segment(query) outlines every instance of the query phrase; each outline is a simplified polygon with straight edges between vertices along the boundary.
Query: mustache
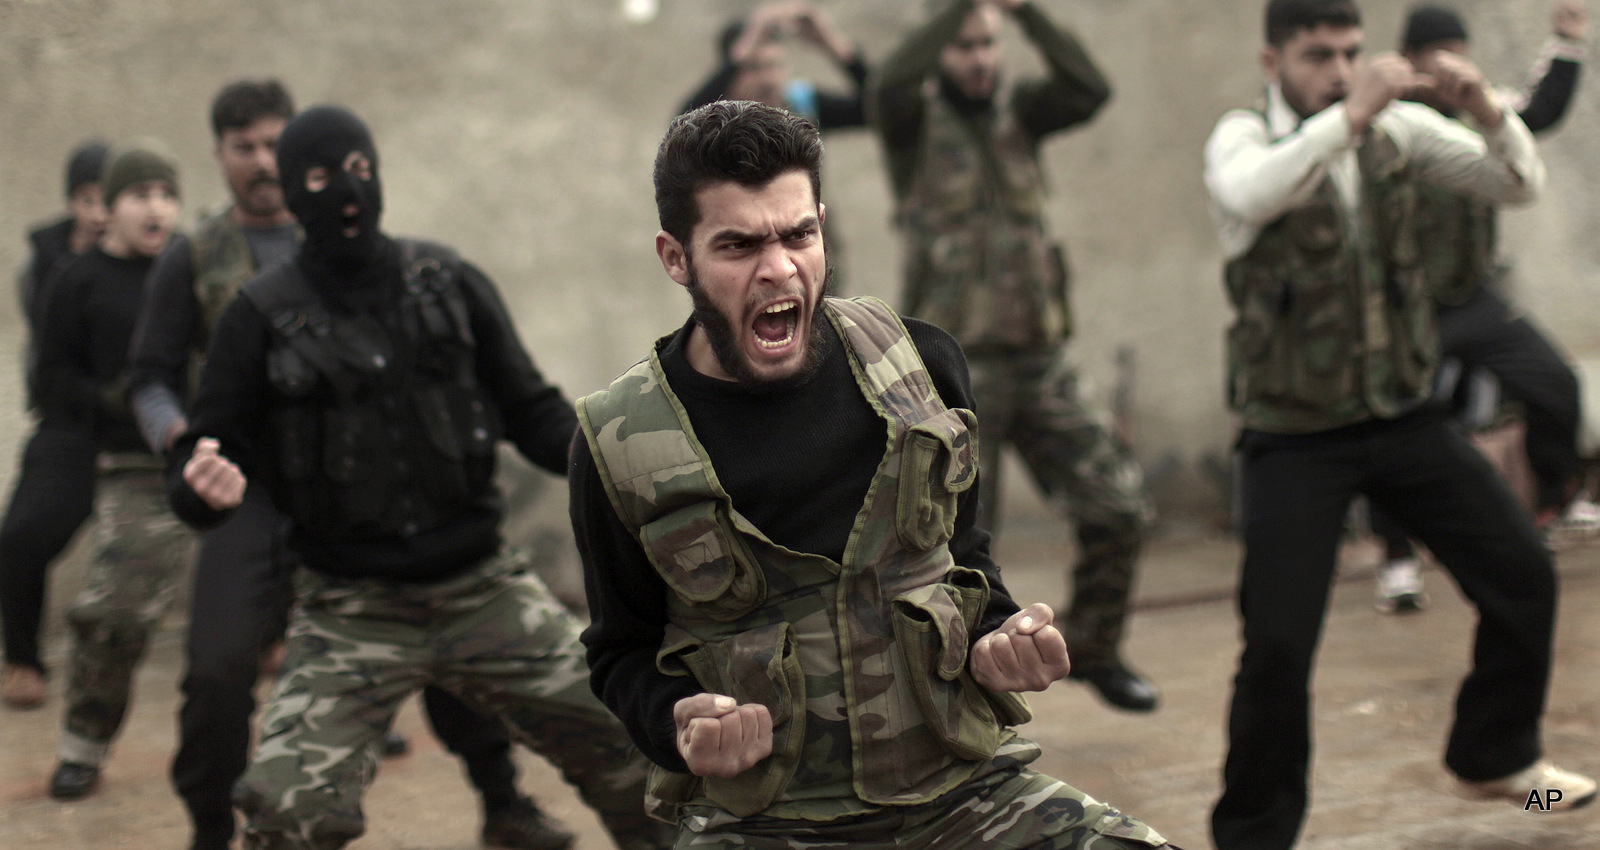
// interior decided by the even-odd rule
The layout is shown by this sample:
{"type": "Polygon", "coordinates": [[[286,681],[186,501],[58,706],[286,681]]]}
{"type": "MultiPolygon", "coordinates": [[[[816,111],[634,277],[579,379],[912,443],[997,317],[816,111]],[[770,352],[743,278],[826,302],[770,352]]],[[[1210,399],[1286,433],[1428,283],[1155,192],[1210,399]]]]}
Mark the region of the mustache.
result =
{"type": "Polygon", "coordinates": [[[262,186],[267,186],[278,187],[280,184],[279,178],[275,175],[262,172],[251,177],[246,185],[248,189],[253,189],[262,186]]]}

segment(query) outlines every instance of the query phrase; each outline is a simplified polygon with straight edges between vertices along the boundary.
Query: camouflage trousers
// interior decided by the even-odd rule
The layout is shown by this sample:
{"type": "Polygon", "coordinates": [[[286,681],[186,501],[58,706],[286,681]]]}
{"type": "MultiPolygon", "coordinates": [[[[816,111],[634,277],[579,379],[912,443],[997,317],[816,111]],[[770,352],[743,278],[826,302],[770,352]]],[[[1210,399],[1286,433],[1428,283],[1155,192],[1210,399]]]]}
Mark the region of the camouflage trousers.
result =
{"type": "MultiPolygon", "coordinates": [[[[1059,781],[1012,761],[1004,745],[995,757],[997,770],[983,775],[924,805],[887,808],[872,813],[823,822],[757,817],[739,819],[720,809],[691,806],[682,824],[676,850],[749,848],[753,850],[1017,850],[1134,850],[1153,847],[1176,849],[1151,827],[1059,781]]],[[[1033,744],[1017,740],[1012,746],[1021,751],[1035,752],[1033,744]]]]}
{"type": "Polygon", "coordinates": [[[106,468],[119,456],[103,456],[94,508],[97,520],[96,541],[84,587],[66,612],[74,640],[66,686],[66,713],[57,755],[62,761],[99,766],[124,719],[130,701],[134,674],[145,652],[150,633],[175,600],[193,558],[196,535],[170,512],[161,471],[155,458],[142,457],[132,466],[106,468]]]}
{"type": "Polygon", "coordinates": [[[980,427],[980,523],[998,535],[1002,448],[1012,445],[1046,498],[1075,526],[1080,558],[1072,573],[1072,596],[1065,615],[1065,634],[1076,667],[1086,671],[1118,659],[1137,560],[1145,529],[1155,514],[1144,486],[1143,471],[1127,445],[1110,429],[1105,412],[1091,409],[1083,399],[1077,371],[1062,346],[1040,353],[993,353],[968,356],[980,427]]]}
{"type": "Polygon", "coordinates": [[[403,701],[429,683],[440,686],[506,723],[512,734],[557,766],[624,849],[665,847],[671,838],[643,809],[647,765],[618,722],[591,692],[578,623],[531,572],[523,554],[508,549],[450,580],[430,585],[342,579],[302,569],[296,578],[297,599],[291,614],[284,665],[260,724],[260,740],[251,765],[234,790],[235,803],[247,817],[244,846],[261,850],[332,850],[364,833],[361,797],[374,778],[378,745],[403,701]]]}

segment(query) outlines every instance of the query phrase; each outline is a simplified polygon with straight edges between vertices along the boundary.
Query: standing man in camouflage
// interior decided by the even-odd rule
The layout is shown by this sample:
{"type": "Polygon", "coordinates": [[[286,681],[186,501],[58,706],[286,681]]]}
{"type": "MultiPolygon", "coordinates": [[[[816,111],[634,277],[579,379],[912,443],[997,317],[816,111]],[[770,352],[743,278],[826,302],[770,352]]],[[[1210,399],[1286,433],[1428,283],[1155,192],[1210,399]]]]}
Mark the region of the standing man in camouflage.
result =
{"type": "Polygon", "coordinates": [[[905,311],[950,331],[968,355],[983,437],[983,523],[994,534],[999,526],[1001,451],[1008,444],[1017,450],[1042,490],[1076,526],[1079,552],[1064,629],[1074,658],[1072,677],[1091,684],[1108,703],[1127,711],[1152,711],[1159,704],[1156,688],[1122,661],[1120,651],[1135,569],[1151,510],[1140,467],[1126,444],[1109,428],[1104,413],[1086,406],[1066,345],[1072,329],[1063,249],[1045,232],[1039,147],[1045,137],[1087,121],[1109,97],[1108,85],[1076,39],[1024,0],[952,0],[919,28],[885,61],[873,97],[875,120],[886,151],[903,244],[905,311]],[[1004,13],[1010,15],[1039,50],[1048,70],[1047,78],[1012,82],[1001,77],[998,36],[1004,13]]]}
{"type": "Polygon", "coordinates": [[[1397,53],[1363,59],[1360,14],[1352,0],[1271,0],[1266,9],[1265,100],[1222,116],[1205,148],[1205,178],[1227,264],[1226,287],[1237,316],[1228,333],[1230,402],[1245,426],[1238,443],[1244,556],[1238,591],[1244,645],[1234,683],[1223,791],[1211,817],[1217,850],[1286,850],[1295,843],[1309,800],[1312,667],[1348,506],[1359,492],[1432,550],[1478,610],[1472,669],[1460,687],[1444,760],[1461,795],[1526,805],[1532,791],[1563,793],[1555,809],[1582,805],[1595,797],[1596,782],[1543,760],[1540,729],[1550,671],[1556,592],[1552,559],[1530,517],[1487,461],[1427,401],[1438,354],[1434,313],[1412,213],[1419,186],[1433,183],[1500,203],[1530,202],[1541,190],[1545,173],[1529,132],[1463,56],[1439,57],[1431,75],[1421,75],[1397,53]],[[1428,88],[1474,122],[1478,132],[1400,97],[1428,88]]]}
{"type": "Polygon", "coordinates": [[[40,406],[44,417],[82,427],[93,437],[98,473],[95,483],[96,545],[84,587],[66,612],[73,636],[57,765],[49,783],[52,798],[74,800],[90,795],[99,785],[102,766],[129,707],[135,672],[150,634],[176,596],[192,553],[193,536],[165,508],[160,459],[144,446],[125,401],[129,343],[140,308],[146,275],[174,229],[179,209],[177,163],[165,146],[152,138],[118,145],[108,156],[102,183],[110,212],[105,232],[94,248],[69,260],[52,275],[41,301],[38,329],[40,406]]]}
{"type": "MultiPolygon", "coordinates": [[[[259,270],[292,258],[299,241],[293,215],[284,204],[275,157],[277,139],[295,112],[290,94],[277,80],[240,80],[226,86],[214,97],[210,111],[216,158],[234,202],[202,220],[192,237],[174,236],[152,271],[133,346],[130,389],[132,408],[150,447],[164,455],[188,426],[184,404],[193,362],[203,355],[218,319],[244,282],[259,270]]],[[[172,766],[173,783],[188,808],[194,828],[192,850],[225,850],[236,831],[230,790],[247,765],[256,681],[263,649],[282,640],[290,598],[289,575],[292,566],[281,545],[282,518],[261,487],[247,489],[243,503],[227,522],[203,534],[191,605],[178,746],[172,766]]],[[[428,719],[450,751],[462,757],[485,806],[483,839],[500,847],[541,849],[572,842],[574,836],[517,791],[508,737],[498,723],[479,714],[448,693],[429,686],[423,693],[428,719]]]]}
{"type": "Polygon", "coordinates": [[[576,622],[529,571],[523,555],[501,544],[501,503],[492,481],[499,437],[509,439],[537,465],[562,473],[575,424],[571,406],[534,368],[490,280],[444,245],[389,238],[379,230],[382,195],[375,144],[361,119],[340,107],[316,107],[293,118],[278,137],[276,159],[286,204],[304,229],[304,241],[290,259],[250,279],[218,319],[189,428],[169,454],[169,483],[174,509],[190,523],[209,528],[229,518],[252,483],[289,515],[288,546],[302,562],[284,666],[263,719],[255,758],[234,792],[246,816],[245,847],[332,850],[363,834],[360,798],[374,776],[374,750],[404,698],[437,684],[496,716],[562,770],[624,848],[657,848],[662,830],[643,813],[644,763],[613,716],[589,693],[576,622]]]}
{"type": "Polygon", "coordinates": [[[963,356],[952,337],[930,324],[900,317],[878,300],[826,298],[820,135],[804,118],[760,103],[722,100],[676,118],[658,150],[654,176],[660,226],[655,249],[670,279],[688,289],[695,309],[687,322],[608,388],[581,401],[571,469],[571,502],[593,620],[585,634],[594,688],[654,762],[650,792],[658,815],[680,825],[678,847],[780,850],[809,846],[868,848],[1146,848],[1165,844],[1151,828],[1027,766],[1040,751],[1009,728],[1031,718],[1020,691],[1041,691],[1068,672],[1067,647],[1044,603],[1020,609],[1009,597],[976,519],[976,431],[963,356]]]}

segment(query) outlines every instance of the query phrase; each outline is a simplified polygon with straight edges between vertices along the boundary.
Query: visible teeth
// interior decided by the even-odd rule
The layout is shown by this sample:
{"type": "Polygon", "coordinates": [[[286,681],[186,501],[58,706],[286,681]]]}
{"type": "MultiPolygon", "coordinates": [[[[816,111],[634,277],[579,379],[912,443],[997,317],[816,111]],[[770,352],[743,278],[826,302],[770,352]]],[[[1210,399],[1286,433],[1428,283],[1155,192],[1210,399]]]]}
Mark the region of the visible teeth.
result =
{"type": "Polygon", "coordinates": [[[756,341],[762,348],[774,349],[782,347],[788,344],[794,338],[792,329],[783,339],[770,341],[758,337],[756,341]]]}
{"type": "Polygon", "coordinates": [[[762,312],[769,314],[783,312],[793,308],[794,304],[787,302],[779,304],[775,304],[767,308],[762,312]]]}

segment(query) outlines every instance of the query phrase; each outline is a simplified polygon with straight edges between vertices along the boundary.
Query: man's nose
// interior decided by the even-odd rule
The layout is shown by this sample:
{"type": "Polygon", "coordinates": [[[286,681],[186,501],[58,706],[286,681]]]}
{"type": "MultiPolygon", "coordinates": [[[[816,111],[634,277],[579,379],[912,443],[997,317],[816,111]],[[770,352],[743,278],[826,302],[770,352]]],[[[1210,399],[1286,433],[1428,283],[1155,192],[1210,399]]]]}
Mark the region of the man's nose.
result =
{"type": "Polygon", "coordinates": [[[797,268],[783,240],[775,240],[762,246],[758,268],[758,278],[764,281],[777,282],[788,281],[796,272],[797,268]]]}

